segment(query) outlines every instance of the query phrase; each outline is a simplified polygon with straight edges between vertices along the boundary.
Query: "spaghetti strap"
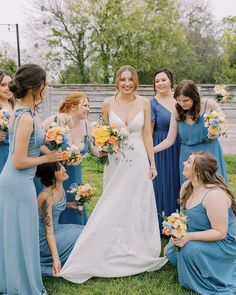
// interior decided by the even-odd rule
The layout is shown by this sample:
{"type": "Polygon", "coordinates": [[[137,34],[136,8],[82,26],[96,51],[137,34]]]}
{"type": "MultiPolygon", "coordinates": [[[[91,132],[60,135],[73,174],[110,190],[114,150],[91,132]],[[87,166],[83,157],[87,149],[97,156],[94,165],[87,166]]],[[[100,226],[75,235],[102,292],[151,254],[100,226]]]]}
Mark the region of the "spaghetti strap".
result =
{"type": "Polygon", "coordinates": [[[208,190],[203,197],[202,201],[201,202],[202,204],[204,200],[209,192],[216,189],[215,187],[213,188],[208,190]]]}
{"type": "Polygon", "coordinates": [[[208,100],[209,99],[206,99],[204,111],[205,114],[206,112],[207,106],[208,100]]]}

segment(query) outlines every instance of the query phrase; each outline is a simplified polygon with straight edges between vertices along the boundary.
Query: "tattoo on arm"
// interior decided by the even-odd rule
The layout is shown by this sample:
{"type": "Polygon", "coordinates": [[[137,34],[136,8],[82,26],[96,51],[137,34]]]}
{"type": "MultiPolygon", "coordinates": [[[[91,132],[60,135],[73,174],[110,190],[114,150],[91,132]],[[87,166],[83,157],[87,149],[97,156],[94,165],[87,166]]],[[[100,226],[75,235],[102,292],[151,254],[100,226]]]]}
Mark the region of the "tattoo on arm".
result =
{"type": "Polygon", "coordinates": [[[41,209],[42,215],[44,219],[44,222],[46,226],[50,226],[51,224],[51,218],[49,217],[48,210],[49,205],[48,204],[47,200],[45,200],[42,202],[41,209]]]}

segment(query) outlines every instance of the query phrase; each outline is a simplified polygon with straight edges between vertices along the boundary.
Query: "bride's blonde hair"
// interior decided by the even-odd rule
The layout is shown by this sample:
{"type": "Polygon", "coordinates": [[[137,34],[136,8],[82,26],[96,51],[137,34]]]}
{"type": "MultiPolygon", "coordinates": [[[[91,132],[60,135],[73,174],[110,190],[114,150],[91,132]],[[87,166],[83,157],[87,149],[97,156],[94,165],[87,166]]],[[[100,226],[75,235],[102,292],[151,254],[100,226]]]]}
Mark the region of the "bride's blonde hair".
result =
{"type": "Polygon", "coordinates": [[[135,68],[129,65],[125,65],[120,68],[119,69],[116,74],[115,81],[115,86],[117,90],[118,91],[119,91],[119,87],[121,76],[123,72],[128,71],[130,72],[133,79],[134,85],[135,86],[134,89],[136,92],[139,82],[137,72],[135,68]]]}

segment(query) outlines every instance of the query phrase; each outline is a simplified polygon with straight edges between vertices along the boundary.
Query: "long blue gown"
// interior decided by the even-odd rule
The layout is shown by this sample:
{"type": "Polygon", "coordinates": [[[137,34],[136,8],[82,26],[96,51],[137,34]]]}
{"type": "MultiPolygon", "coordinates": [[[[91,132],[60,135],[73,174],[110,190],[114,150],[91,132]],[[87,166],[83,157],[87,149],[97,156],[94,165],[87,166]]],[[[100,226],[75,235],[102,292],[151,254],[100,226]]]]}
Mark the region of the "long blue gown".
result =
{"type": "MultiPolygon", "coordinates": [[[[170,148],[155,154],[155,161],[158,173],[158,176],[153,180],[153,184],[154,188],[159,220],[160,232],[162,232],[162,211],[167,216],[176,211],[178,207],[177,200],[179,197],[180,186],[179,177],[179,156],[180,142],[178,136],[175,142],[170,148]]],[[[152,118],[152,122],[155,123],[153,137],[154,146],[159,144],[167,137],[169,129],[171,114],[168,110],[153,98],[150,102],[151,106],[152,118]]]]}
{"type": "MultiPolygon", "coordinates": [[[[52,213],[54,234],[57,246],[59,257],[61,262],[61,266],[64,265],[72,250],[76,241],[80,234],[84,226],[76,224],[59,224],[59,217],[61,213],[66,207],[66,199],[65,195],[59,202],[53,204],[52,213]]],[[[39,212],[39,228],[40,250],[40,255],[41,267],[42,275],[52,276],[52,265],[53,263],[52,258],[47,242],[45,232],[45,227],[43,218],[40,209],[39,212]]]]}
{"type": "MultiPolygon", "coordinates": [[[[177,266],[179,283],[185,287],[193,290],[202,295],[233,295],[236,290],[236,218],[231,208],[229,209],[228,226],[228,231],[226,237],[222,240],[210,242],[196,241],[190,241],[182,248],[177,252],[171,241],[167,247],[167,257],[173,265],[177,266]]],[[[187,230],[190,232],[194,232],[203,231],[211,229],[211,225],[207,215],[206,210],[201,203],[194,207],[186,210],[186,214],[188,218],[187,230]]]]}
{"type": "MultiPolygon", "coordinates": [[[[180,180],[181,184],[186,180],[183,174],[183,162],[187,160],[191,153],[199,151],[208,151],[216,157],[218,164],[218,174],[224,177],[225,181],[228,182],[223,152],[220,144],[218,138],[214,139],[213,141],[209,142],[207,137],[208,129],[204,126],[205,120],[203,114],[196,123],[190,124],[183,121],[178,121],[178,131],[181,141],[180,153],[179,162],[179,166],[180,180]]],[[[205,110],[206,112],[206,105],[205,110]]],[[[206,104],[207,106],[207,101],[206,104]]]]}
{"type": "Polygon", "coordinates": [[[9,149],[9,145],[8,134],[4,142],[2,143],[0,143],[0,175],[6,162],[8,157],[9,149]]]}
{"type": "Polygon", "coordinates": [[[28,149],[28,157],[39,157],[39,148],[44,142],[44,133],[35,120],[33,112],[29,108],[17,109],[12,120],[14,120],[12,129],[9,131],[10,149],[7,161],[0,176],[0,261],[0,292],[5,294],[34,295],[44,294],[44,287],[42,282],[40,266],[39,239],[38,232],[39,228],[38,223],[38,218],[37,199],[33,179],[35,173],[36,167],[29,168],[18,170],[14,168],[12,161],[12,155],[14,148],[15,135],[20,116],[25,112],[29,112],[34,120],[34,131],[30,138],[28,149]]]}
{"type": "MultiPolygon", "coordinates": [[[[88,219],[85,205],[82,212],[82,214],[76,209],[70,208],[66,208],[61,214],[59,219],[59,223],[64,224],[77,224],[84,225],[86,224],[88,219]]],[[[69,178],[65,181],[63,185],[66,192],[66,196],[67,202],[73,202],[75,201],[74,196],[69,193],[67,193],[67,191],[72,183],[78,183],[78,184],[82,183],[82,175],[81,164],[77,166],[65,166],[67,174],[69,175],[69,178]]],[[[86,129],[86,134],[84,138],[84,148],[81,152],[81,156],[88,152],[89,148],[88,137],[87,129],[87,125],[85,125],[86,129]]]]}

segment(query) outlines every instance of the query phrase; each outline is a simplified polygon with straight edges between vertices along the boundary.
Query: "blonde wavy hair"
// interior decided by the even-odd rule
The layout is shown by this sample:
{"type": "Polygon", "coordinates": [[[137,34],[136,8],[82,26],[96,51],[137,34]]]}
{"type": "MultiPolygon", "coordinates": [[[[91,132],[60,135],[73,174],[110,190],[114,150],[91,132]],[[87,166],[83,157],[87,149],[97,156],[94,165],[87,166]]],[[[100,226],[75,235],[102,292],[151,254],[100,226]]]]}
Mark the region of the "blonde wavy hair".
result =
{"type": "Polygon", "coordinates": [[[83,93],[75,91],[70,93],[64,97],[64,101],[62,103],[59,108],[59,113],[69,113],[73,107],[77,107],[83,100],[87,98],[88,100],[88,97],[83,93]]]}
{"type": "Polygon", "coordinates": [[[139,83],[139,81],[136,69],[133,67],[129,65],[125,65],[120,68],[119,69],[116,74],[115,81],[115,86],[117,90],[118,91],[119,91],[119,87],[121,76],[123,72],[128,71],[131,73],[134,83],[135,87],[134,90],[136,91],[138,87],[139,83]]]}

